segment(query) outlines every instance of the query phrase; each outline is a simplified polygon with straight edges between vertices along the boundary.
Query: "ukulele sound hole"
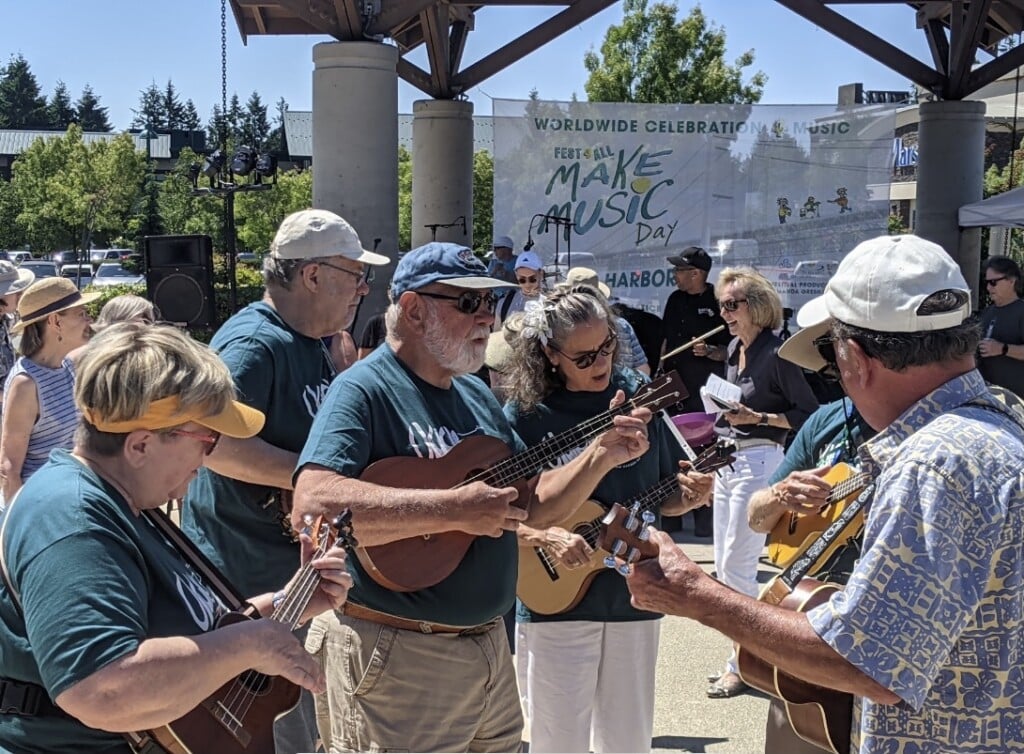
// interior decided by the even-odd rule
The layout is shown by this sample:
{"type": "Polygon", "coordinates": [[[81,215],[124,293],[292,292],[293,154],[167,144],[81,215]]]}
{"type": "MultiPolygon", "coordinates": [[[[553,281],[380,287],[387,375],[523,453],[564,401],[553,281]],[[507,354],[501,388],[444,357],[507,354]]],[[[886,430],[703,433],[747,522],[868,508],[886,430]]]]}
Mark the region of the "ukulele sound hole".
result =
{"type": "Polygon", "coordinates": [[[247,672],[240,679],[242,684],[248,692],[254,695],[260,695],[265,694],[269,689],[273,679],[263,674],[252,672],[247,672]]]}

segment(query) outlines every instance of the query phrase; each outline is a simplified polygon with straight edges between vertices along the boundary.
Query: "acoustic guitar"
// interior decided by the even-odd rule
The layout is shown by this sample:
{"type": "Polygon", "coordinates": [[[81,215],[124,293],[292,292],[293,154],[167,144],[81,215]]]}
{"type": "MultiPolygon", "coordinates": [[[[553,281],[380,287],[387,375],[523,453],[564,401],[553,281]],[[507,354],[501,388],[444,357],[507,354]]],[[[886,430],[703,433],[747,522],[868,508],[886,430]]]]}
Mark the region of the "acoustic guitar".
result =
{"type": "MultiPolygon", "coordinates": [[[[548,615],[566,612],[576,606],[582,599],[596,575],[606,568],[605,559],[611,552],[602,548],[598,542],[607,508],[596,501],[587,500],[572,517],[558,526],[583,537],[593,551],[587,563],[575,568],[566,567],[544,546],[520,546],[517,596],[533,612],[548,615]]],[[[696,471],[708,473],[732,462],[736,444],[723,438],[690,461],[696,471]]],[[[641,518],[679,489],[676,474],[666,477],[634,499],[635,514],[641,518]]]]}
{"type": "MultiPolygon", "coordinates": [[[[155,744],[168,754],[275,754],[273,723],[298,704],[302,688],[281,677],[271,677],[250,670],[224,685],[186,715],[162,727],[126,735],[135,750],[152,754],[155,744]]],[[[300,570],[282,601],[269,619],[281,622],[294,629],[316,591],[321,580],[320,572],[307,563],[300,570]]],[[[356,544],[352,532],[350,511],[346,510],[329,524],[318,518],[310,531],[316,547],[313,559],[321,557],[337,542],[348,549],[356,544]]],[[[245,612],[231,611],[218,620],[217,628],[259,617],[245,612]]]]}
{"type": "MultiPolygon", "coordinates": [[[[740,676],[749,685],[782,700],[792,728],[799,737],[833,754],[849,754],[853,696],[845,692],[820,686],[794,677],[737,644],[737,663],[740,676]]],[[[833,546],[836,542],[848,539],[863,525],[862,507],[874,493],[874,484],[870,483],[825,530],[818,539],[785,570],[765,586],[758,601],[799,612],[806,612],[827,601],[842,588],[839,584],[824,583],[806,576],[833,546]]]]}
{"type": "MultiPolygon", "coordinates": [[[[520,493],[515,505],[527,509],[533,496],[532,487],[526,482],[568,451],[578,448],[612,427],[615,416],[627,414],[637,408],[647,408],[654,412],[678,402],[687,396],[686,389],[677,373],[673,371],[647,384],[619,407],[602,413],[514,455],[506,444],[497,438],[479,435],[468,437],[457,444],[443,458],[392,457],[372,463],[360,476],[360,480],[387,487],[425,489],[453,489],[475,481],[482,481],[494,487],[516,487],[520,493]]],[[[457,530],[401,539],[381,545],[356,549],[357,558],[374,581],[391,591],[406,592],[428,588],[442,581],[456,569],[475,539],[474,535],[457,530]]]]}
{"type": "MultiPolygon", "coordinates": [[[[828,526],[840,517],[852,500],[868,483],[870,479],[866,473],[856,472],[846,463],[838,463],[822,478],[831,484],[832,488],[825,502],[819,510],[800,513],[789,511],[781,517],[769,534],[767,540],[768,554],[771,562],[781,568],[785,568],[803,554],[828,526]]],[[[833,543],[831,547],[821,555],[820,560],[824,561],[851,538],[857,536],[863,527],[863,511],[857,517],[858,525],[850,531],[849,536],[833,543]]]]}

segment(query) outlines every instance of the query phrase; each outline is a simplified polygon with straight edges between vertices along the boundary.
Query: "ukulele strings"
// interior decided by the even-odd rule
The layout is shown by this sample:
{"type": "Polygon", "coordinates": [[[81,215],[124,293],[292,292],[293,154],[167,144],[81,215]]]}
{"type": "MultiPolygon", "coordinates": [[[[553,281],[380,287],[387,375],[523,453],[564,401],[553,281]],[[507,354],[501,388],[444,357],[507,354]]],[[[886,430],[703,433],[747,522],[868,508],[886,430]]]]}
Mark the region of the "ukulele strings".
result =
{"type": "MultiPolygon", "coordinates": [[[[318,570],[311,566],[312,559],[323,557],[331,544],[329,536],[321,536],[321,541],[310,561],[301,567],[296,583],[286,594],[284,601],[271,615],[271,619],[285,623],[293,630],[302,611],[308,603],[321,578],[318,570]]],[[[262,674],[252,669],[237,677],[228,692],[224,707],[240,725],[258,694],[255,688],[262,674]]]]}
{"type": "Polygon", "coordinates": [[[520,470],[523,466],[534,468],[543,463],[544,459],[575,447],[579,442],[590,438],[611,426],[613,418],[630,410],[657,405],[665,398],[656,396],[653,391],[648,391],[645,395],[625,402],[617,408],[607,410],[558,435],[544,440],[536,445],[493,466],[467,478],[454,487],[457,488],[475,481],[488,481],[496,486],[505,486],[523,476],[520,470]]]}

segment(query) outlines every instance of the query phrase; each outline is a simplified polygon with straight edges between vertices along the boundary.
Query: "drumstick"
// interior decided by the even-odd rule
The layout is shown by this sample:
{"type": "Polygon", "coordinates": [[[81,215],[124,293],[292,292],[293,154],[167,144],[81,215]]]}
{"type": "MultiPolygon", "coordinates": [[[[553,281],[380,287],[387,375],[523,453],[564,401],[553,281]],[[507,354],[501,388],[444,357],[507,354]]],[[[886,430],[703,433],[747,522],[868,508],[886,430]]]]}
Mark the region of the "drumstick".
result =
{"type": "Polygon", "coordinates": [[[725,329],[726,325],[723,324],[701,335],[694,338],[688,342],[671,351],[661,356],[660,360],[662,361],[677,354],[682,352],[725,329]]]}

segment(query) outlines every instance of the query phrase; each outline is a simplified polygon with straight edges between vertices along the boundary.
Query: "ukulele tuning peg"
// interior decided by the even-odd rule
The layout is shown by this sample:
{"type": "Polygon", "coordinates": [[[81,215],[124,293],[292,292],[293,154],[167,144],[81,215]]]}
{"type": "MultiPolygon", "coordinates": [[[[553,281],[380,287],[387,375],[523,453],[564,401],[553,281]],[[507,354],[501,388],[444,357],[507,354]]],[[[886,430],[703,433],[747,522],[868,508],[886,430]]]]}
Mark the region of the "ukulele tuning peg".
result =
{"type": "Polygon", "coordinates": [[[623,577],[628,577],[631,572],[630,564],[622,563],[615,566],[615,570],[623,577]]]}
{"type": "Polygon", "coordinates": [[[649,541],[650,537],[649,529],[645,528],[638,533],[638,540],[645,542],[649,541]]]}
{"type": "Polygon", "coordinates": [[[618,569],[618,564],[614,556],[609,555],[603,559],[603,563],[606,568],[618,569]]]}
{"type": "Polygon", "coordinates": [[[614,556],[622,555],[626,548],[626,544],[621,540],[616,539],[613,543],[611,551],[614,556]]]}
{"type": "Polygon", "coordinates": [[[641,517],[645,525],[649,525],[653,523],[655,519],[655,514],[651,511],[644,511],[641,517]]]}

